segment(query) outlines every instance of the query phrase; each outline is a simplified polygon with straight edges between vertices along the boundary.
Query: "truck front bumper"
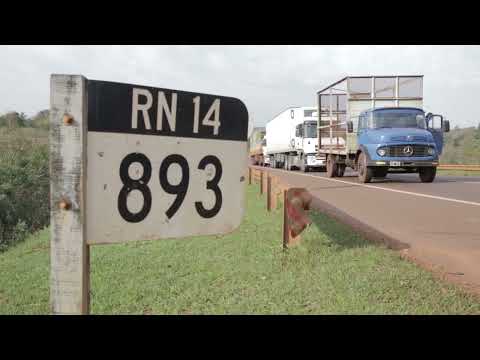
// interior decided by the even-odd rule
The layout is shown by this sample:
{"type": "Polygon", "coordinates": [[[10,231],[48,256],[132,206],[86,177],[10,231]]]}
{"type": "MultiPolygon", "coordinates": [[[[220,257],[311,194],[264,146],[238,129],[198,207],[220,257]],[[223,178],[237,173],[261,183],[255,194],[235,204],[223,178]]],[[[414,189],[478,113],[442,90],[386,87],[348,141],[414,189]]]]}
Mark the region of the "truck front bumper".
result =
{"type": "Polygon", "coordinates": [[[310,156],[312,155],[308,156],[307,157],[306,165],[310,167],[322,167],[326,166],[325,158],[319,158],[316,156],[310,156]]]}
{"type": "Polygon", "coordinates": [[[373,166],[377,167],[379,166],[383,166],[391,168],[406,168],[429,167],[435,167],[439,164],[438,160],[420,160],[414,159],[402,160],[371,160],[367,162],[367,166],[373,166]]]}

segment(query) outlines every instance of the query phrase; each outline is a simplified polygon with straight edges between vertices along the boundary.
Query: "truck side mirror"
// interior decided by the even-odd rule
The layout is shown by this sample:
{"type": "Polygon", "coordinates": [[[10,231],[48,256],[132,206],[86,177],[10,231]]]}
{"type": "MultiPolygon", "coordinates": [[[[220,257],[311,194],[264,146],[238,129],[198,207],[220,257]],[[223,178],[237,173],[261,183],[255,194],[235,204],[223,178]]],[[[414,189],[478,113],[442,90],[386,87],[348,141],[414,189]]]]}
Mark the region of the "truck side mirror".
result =
{"type": "Polygon", "coordinates": [[[353,123],[352,121],[348,121],[347,124],[347,129],[348,133],[353,133],[353,123]]]}
{"type": "Polygon", "coordinates": [[[443,123],[443,131],[445,132],[449,132],[450,130],[450,124],[448,120],[444,120],[443,123]]]}

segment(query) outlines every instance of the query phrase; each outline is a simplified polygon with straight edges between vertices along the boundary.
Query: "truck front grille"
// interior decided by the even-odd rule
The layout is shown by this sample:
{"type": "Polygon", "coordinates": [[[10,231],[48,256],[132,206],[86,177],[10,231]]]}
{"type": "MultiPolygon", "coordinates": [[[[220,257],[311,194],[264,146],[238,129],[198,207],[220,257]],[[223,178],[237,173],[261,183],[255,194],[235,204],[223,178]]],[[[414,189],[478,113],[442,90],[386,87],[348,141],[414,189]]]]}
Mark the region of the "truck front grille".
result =
{"type": "Polygon", "coordinates": [[[388,146],[387,148],[387,152],[386,156],[395,157],[422,157],[429,156],[428,151],[428,146],[422,145],[394,145],[392,146],[388,146]],[[409,146],[413,149],[413,153],[410,155],[406,155],[404,151],[405,147],[406,147],[409,146]]]}

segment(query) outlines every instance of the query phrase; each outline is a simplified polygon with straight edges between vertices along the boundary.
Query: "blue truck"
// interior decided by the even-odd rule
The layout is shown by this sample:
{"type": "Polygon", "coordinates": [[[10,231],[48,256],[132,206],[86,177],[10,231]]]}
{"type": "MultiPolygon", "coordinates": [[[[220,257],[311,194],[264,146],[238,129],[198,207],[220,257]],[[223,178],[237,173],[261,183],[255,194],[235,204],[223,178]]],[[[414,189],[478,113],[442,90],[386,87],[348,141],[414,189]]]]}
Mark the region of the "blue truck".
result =
{"type": "Polygon", "coordinates": [[[434,182],[440,154],[442,153],[444,132],[448,132],[450,128],[449,121],[437,114],[427,113],[423,110],[423,75],[396,75],[394,76],[348,76],[317,92],[317,101],[319,118],[318,125],[318,153],[326,156],[326,171],[328,177],[342,177],[347,166],[357,171],[359,181],[363,183],[371,182],[375,178],[385,178],[389,172],[402,173],[418,173],[422,182],[434,182]]]}

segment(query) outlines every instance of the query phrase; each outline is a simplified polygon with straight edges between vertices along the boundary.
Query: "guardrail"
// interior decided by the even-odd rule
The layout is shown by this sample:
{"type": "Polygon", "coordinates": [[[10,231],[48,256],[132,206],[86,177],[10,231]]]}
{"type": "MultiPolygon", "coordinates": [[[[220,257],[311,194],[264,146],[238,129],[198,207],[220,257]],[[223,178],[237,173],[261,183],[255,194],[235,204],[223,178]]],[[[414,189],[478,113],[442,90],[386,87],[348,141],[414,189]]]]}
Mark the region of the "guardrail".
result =
{"type": "Polygon", "coordinates": [[[438,167],[439,170],[451,170],[470,171],[480,171],[480,165],[469,165],[451,164],[440,164],[438,167]]]}
{"type": "Polygon", "coordinates": [[[309,210],[310,204],[312,197],[306,189],[293,187],[289,184],[277,177],[267,170],[248,166],[248,184],[251,185],[255,183],[259,184],[259,191],[260,195],[266,194],[266,207],[269,212],[276,209],[279,195],[282,195],[283,205],[283,248],[286,249],[291,246],[298,244],[300,241],[300,234],[311,222],[304,210],[309,210]]]}

